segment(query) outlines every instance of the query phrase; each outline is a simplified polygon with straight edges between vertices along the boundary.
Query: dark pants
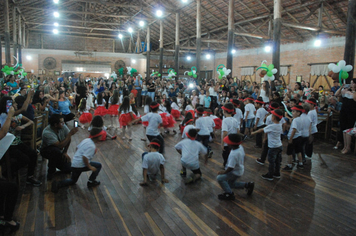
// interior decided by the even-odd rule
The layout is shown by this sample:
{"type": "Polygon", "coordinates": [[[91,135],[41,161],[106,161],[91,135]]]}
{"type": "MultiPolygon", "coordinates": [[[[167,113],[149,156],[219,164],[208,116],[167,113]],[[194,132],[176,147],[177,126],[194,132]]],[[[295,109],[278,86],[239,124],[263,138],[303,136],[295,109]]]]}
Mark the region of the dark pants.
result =
{"type": "Polygon", "coordinates": [[[211,100],[211,102],[210,107],[212,112],[214,112],[215,108],[218,106],[217,101],[217,97],[215,96],[210,96],[211,100]]]}
{"type": "Polygon", "coordinates": [[[62,115],[64,119],[64,122],[67,122],[74,119],[75,115],[72,113],[70,113],[66,115],[62,115]]]}
{"type": "Polygon", "coordinates": [[[260,158],[262,162],[266,162],[265,161],[267,157],[268,151],[269,148],[268,147],[268,140],[267,137],[264,143],[263,142],[262,150],[260,158]]]}
{"type": "Polygon", "coordinates": [[[42,157],[48,159],[48,174],[52,174],[55,173],[56,169],[57,168],[64,172],[70,172],[71,170],[71,162],[67,162],[66,158],[63,155],[62,150],[57,147],[53,146],[49,146],[49,147],[44,148],[41,152],[42,157]]]}
{"type": "MultiPolygon", "coordinates": [[[[90,171],[90,170],[88,167],[78,168],[71,167],[72,171],[71,178],[69,179],[64,180],[60,181],[58,186],[61,187],[63,187],[73,185],[77,182],[82,172],[90,171]]],[[[89,178],[90,181],[95,181],[102,167],[101,163],[97,162],[90,162],[90,165],[96,168],[96,171],[92,172],[92,173],[89,178]]]]}
{"type": "Polygon", "coordinates": [[[138,115],[136,107],[136,104],[131,104],[132,111],[134,112],[136,116],[138,115]]]}
{"type": "Polygon", "coordinates": [[[208,154],[211,150],[211,149],[209,145],[209,141],[210,135],[197,135],[197,139],[196,140],[200,142],[201,141],[204,146],[208,149],[208,154]]]}
{"type": "Polygon", "coordinates": [[[21,143],[17,145],[11,145],[9,149],[10,160],[12,171],[17,171],[22,168],[28,165],[27,170],[28,168],[27,175],[27,176],[31,176],[34,175],[35,168],[37,163],[37,155],[36,151],[32,149],[28,146],[22,143],[21,143]]]}
{"type": "Polygon", "coordinates": [[[154,139],[155,139],[155,138],[159,140],[161,144],[159,151],[159,153],[163,154],[164,152],[164,140],[162,136],[160,135],[156,136],[146,135],[150,142],[154,139]]]}
{"type": "Polygon", "coordinates": [[[137,89],[137,97],[135,98],[135,102],[139,108],[140,107],[142,106],[142,99],[141,95],[142,89],[137,89]]]}
{"type": "MultiPolygon", "coordinates": [[[[256,134],[256,146],[261,147],[262,147],[262,140],[263,142],[262,138],[264,134],[263,133],[260,133],[256,134]]],[[[264,128],[266,126],[262,125],[264,126],[257,127],[257,130],[264,128]]]]}
{"type": "Polygon", "coordinates": [[[309,140],[309,138],[307,137],[302,137],[302,149],[301,153],[302,155],[302,159],[305,160],[305,148],[309,140]]]}
{"type": "Polygon", "coordinates": [[[313,140],[310,144],[309,139],[306,143],[305,148],[305,155],[309,157],[312,157],[313,153],[313,146],[314,138],[315,138],[314,134],[312,134],[313,136],[313,140]]]}
{"type": "Polygon", "coordinates": [[[228,158],[228,157],[231,151],[231,148],[228,146],[224,146],[224,150],[222,154],[224,162],[223,161],[223,165],[225,168],[228,158]]]}
{"type": "Polygon", "coordinates": [[[11,182],[0,180],[0,215],[3,216],[5,221],[11,221],[13,216],[13,214],[17,200],[18,194],[18,188],[16,184],[11,182]]]}
{"type": "Polygon", "coordinates": [[[281,147],[275,148],[269,148],[268,151],[269,170],[268,174],[271,175],[275,175],[279,176],[280,174],[280,169],[282,158],[282,145],[281,147]]]}

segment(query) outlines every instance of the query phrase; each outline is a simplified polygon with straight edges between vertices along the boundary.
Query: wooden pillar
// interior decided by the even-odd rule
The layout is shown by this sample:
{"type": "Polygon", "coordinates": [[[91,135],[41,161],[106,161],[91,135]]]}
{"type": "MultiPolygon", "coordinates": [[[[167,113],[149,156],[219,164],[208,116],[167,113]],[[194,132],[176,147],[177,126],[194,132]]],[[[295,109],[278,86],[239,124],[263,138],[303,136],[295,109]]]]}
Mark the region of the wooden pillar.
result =
{"type": "Polygon", "coordinates": [[[22,43],[23,45],[22,40],[22,34],[21,17],[19,13],[18,18],[18,60],[19,64],[22,64],[22,43]]]}
{"type": "Polygon", "coordinates": [[[323,7],[323,1],[322,3],[321,1],[319,10],[318,15],[318,26],[321,30],[322,28],[322,21],[323,7]]]}
{"type": "Polygon", "coordinates": [[[26,46],[26,34],[25,23],[23,23],[22,36],[22,43],[24,49],[26,46]]]}
{"type": "Polygon", "coordinates": [[[346,32],[346,38],[344,56],[344,61],[345,59],[347,65],[352,65],[353,69],[349,72],[349,78],[346,83],[350,83],[350,79],[354,78],[355,57],[355,53],[356,29],[356,0],[349,0],[348,7],[347,25],[346,32]]]}
{"type": "MultiPolygon", "coordinates": [[[[17,20],[16,13],[16,9],[14,6],[13,11],[12,18],[13,22],[12,20],[13,32],[13,54],[16,58],[17,56],[17,20]]],[[[14,62],[15,64],[15,60],[14,58],[14,62]]]]}
{"type": "Polygon", "coordinates": [[[2,70],[1,72],[2,66],[2,45],[1,40],[2,42],[2,37],[0,34],[0,78],[2,78],[3,74],[2,70]]]}
{"type": "Polygon", "coordinates": [[[200,79],[200,74],[201,56],[201,0],[197,0],[197,8],[196,25],[196,29],[197,33],[196,38],[196,65],[197,71],[196,73],[198,77],[196,78],[200,79]]]}
{"type": "Polygon", "coordinates": [[[5,35],[5,58],[6,64],[11,64],[11,60],[10,45],[10,36],[9,19],[9,5],[8,0],[4,0],[5,4],[4,5],[4,16],[5,32],[4,37],[5,35]]]}
{"type": "Polygon", "coordinates": [[[176,26],[175,43],[175,70],[177,74],[177,77],[179,77],[179,56],[180,44],[179,40],[180,28],[180,14],[178,11],[176,14],[176,26]]]}
{"type": "MultiPolygon", "coordinates": [[[[278,71],[275,75],[275,79],[279,79],[280,67],[280,41],[281,35],[280,37],[281,25],[281,0],[274,0],[274,20],[273,25],[274,23],[273,36],[273,59],[272,59],[274,66],[278,71]]],[[[274,83],[272,81],[271,86],[274,87],[274,83]]]]}
{"type": "Polygon", "coordinates": [[[161,75],[162,78],[163,68],[163,20],[160,20],[160,45],[159,43],[160,49],[160,53],[159,68],[159,72],[161,75]]]}
{"type": "Polygon", "coordinates": [[[150,28],[148,25],[147,30],[147,44],[146,49],[147,47],[146,54],[146,79],[148,80],[150,77],[151,72],[150,65],[150,28]]]}
{"type": "Polygon", "coordinates": [[[234,46],[234,0],[229,0],[228,17],[228,38],[227,55],[227,59],[226,68],[231,69],[231,74],[232,76],[233,68],[233,55],[232,51],[234,46]]]}

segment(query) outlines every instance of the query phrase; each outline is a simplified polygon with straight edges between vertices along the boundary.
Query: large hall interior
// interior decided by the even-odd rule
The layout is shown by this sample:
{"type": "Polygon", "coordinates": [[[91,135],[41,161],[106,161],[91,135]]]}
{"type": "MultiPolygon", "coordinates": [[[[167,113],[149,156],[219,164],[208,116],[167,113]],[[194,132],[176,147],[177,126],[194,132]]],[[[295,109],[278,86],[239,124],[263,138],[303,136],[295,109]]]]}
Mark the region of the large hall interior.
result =
{"type": "Polygon", "coordinates": [[[0,235],[56,236],[65,235],[328,235],[356,235],[356,72],[355,68],[356,35],[356,0],[32,0],[0,0],[0,235]]]}

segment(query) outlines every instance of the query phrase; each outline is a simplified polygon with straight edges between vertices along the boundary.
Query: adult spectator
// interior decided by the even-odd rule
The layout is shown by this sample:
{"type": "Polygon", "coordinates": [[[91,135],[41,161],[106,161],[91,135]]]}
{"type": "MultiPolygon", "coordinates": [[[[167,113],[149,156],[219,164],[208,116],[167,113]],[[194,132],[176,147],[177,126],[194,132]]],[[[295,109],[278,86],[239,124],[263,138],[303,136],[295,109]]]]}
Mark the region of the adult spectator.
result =
{"type": "Polygon", "coordinates": [[[43,92],[41,91],[36,91],[33,98],[32,103],[33,104],[35,105],[39,103],[40,105],[39,109],[41,110],[39,111],[44,111],[47,107],[48,104],[50,100],[46,97],[45,97],[43,92]]]}
{"type": "Polygon", "coordinates": [[[23,110],[22,109],[24,106],[25,110],[20,113],[29,119],[33,121],[35,117],[35,111],[32,105],[30,104],[32,100],[33,99],[30,99],[30,103],[28,105],[25,104],[26,98],[23,96],[17,96],[15,99],[15,101],[17,105],[17,109],[23,110]]]}
{"type": "Polygon", "coordinates": [[[246,83],[244,87],[244,90],[248,91],[249,94],[252,94],[253,86],[251,84],[250,80],[246,80],[246,83]]]}
{"type": "Polygon", "coordinates": [[[230,93],[233,87],[235,92],[235,90],[236,90],[238,85],[237,85],[236,81],[235,83],[233,78],[230,78],[229,80],[230,84],[229,82],[230,93]]]}
{"type": "MultiPolygon", "coordinates": [[[[16,205],[18,194],[18,188],[16,183],[12,183],[0,177],[0,216],[3,216],[3,219],[0,219],[0,224],[4,220],[5,225],[14,231],[19,229],[20,223],[13,220],[13,213],[16,205]]],[[[9,110],[8,115],[6,120],[3,124],[0,131],[0,140],[5,137],[9,130],[13,115],[14,115],[15,111],[12,106],[9,110]]],[[[0,159],[1,161],[1,156],[0,159]]]]}
{"type": "Polygon", "coordinates": [[[263,102],[268,103],[269,103],[269,101],[270,87],[268,81],[264,81],[261,88],[260,89],[259,97],[262,97],[263,101],[263,102]]]}
{"type": "Polygon", "coordinates": [[[142,104],[141,103],[142,98],[141,100],[142,86],[142,81],[140,77],[141,76],[136,76],[136,78],[134,84],[135,88],[137,91],[137,96],[135,97],[136,103],[136,104],[139,108],[142,104]]]}
{"type": "Polygon", "coordinates": [[[73,78],[69,77],[70,78],[71,86],[71,87],[73,90],[74,92],[74,88],[79,79],[74,75],[73,78]]]}
{"type": "Polygon", "coordinates": [[[43,130],[42,137],[42,143],[40,151],[43,158],[48,159],[48,170],[47,179],[51,180],[56,171],[56,167],[57,168],[64,172],[71,172],[71,158],[68,156],[67,151],[69,147],[71,141],[71,137],[78,131],[78,128],[74,128],[71,130],[64,124],[64,119],[61,115],[55,114],[49,118],[49,125],[43,130]]]}
{"type": "Polygon", "coordinates": [[[210,107],[213,112],[218,105],[217,102],[217,98],[219,90],[219,86],[217,83],[215,86],[213,81],[210,81],[213,83],[209,84],[208,85],[209,90],[209,94],[211,98],[211,102],[210,107]]]}
{"type": "Polygon", "coordinates": [[[15,80],[15,76],[13,75],[9,75],[9,79],[7,83],[6,84],[10,89],[10,95],[11,95],[15,94],[19,87],[19,86],[15,80]]]}
{"type": "Polygon", "coordinates": [[[85,80],[82,75],[79,75],[79,79],[74,88],[74,91],[76,95],[75,100],[76,106],[79,106],[80,102],[80,101],[82,98],[86,98],[86,94],[88,89],[88,86],[85,80]]]}
{"type": "Polygon", "coordinates": [[[60,91],[59,94],[58,106],[61,113],[62,113],[65,122],[72,120],[75,116],[72,112],[71,114],[70,108],[72,105],[69,100],[65,97],[65,93],[64,91],[60,91]]]}
{"type": "Polygon", "coordinates": [[[340,88],[339,82],[336,80],[335,79],[333,83],[334,85],[331,89],[331,90],[335,95],[336,91],[340,88]]]}
{"type": "Polygon", "coordinates": [[[155,92],[156,88],[155,84],[152,79],[151,77],[148,81],[147,86],[148,92],[147,96],[148,94],[149,98],[150,96],[153,102],[155,97],[155,92]]]}
{"type": "Polygon", "coordinates": [[[339,114],[342,106],[342,105],[341,101],[340,103],[337,97],[333,96],[332,96],[328,98],[329,103],[328,112],[332,112],[338,114],[339,114]]]}

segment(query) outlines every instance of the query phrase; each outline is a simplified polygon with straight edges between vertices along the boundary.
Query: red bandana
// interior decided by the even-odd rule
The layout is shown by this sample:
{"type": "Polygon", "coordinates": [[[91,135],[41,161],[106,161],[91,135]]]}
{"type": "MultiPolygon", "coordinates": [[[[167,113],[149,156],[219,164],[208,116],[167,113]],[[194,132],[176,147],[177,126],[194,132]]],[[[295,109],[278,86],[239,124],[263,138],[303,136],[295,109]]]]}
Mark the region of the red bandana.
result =
{"type": "Polygon", "coordinates": [[[195,137],[193,137],[188,134],[188,132],[185,133],[189,139],[194,140],[197,138],[195,137]]]}
{"type": "Polygon", "coordinates": [[[223,142],[229,145],[231,145],[236,146],[241,144],[242,142],[243,141],[237,142],[239,143],[234,142],[229,139],[229,136],[226,136],[223,140],[223,142]]]}
{"type": "Polygon", "coordinates": [[[160,147],[160,144],[156,142],[150,142],[149,146],[150,145],[155,145],[159,147],[160,147]]]}
{"type": "Polygon", "coordinates": [[[275,111],[271,111],[271,113],[280,119],[284,118],[283,117],[283,115],[278,115],[275,111]]]}

